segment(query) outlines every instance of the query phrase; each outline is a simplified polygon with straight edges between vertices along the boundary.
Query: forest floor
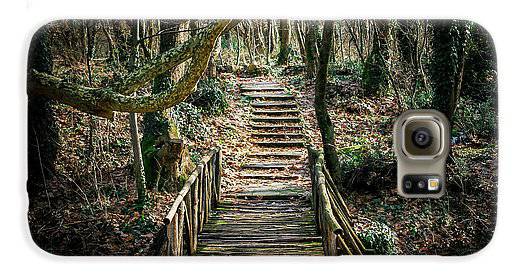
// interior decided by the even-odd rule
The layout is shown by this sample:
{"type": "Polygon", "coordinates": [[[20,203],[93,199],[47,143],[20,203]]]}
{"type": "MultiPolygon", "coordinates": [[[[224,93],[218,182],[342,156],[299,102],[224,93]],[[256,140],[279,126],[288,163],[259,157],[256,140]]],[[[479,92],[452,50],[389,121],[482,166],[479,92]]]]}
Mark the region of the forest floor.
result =
{"type": "Polygon", "coordinates": [[[34,197],[30,197],[28,217],[32,236],[36,244],[49,253],[61,255],[139,255],[147,253],[146,249],[153,239],[161,224],[164,217],[175,197],[173,193],[159,192],[150,192],[148,200],[145,205],[137,205],[135,184],[132,174],[130,140],[128,117],[124,114],[117,114],[114,121],[95,118],[91,120],[89,116],[62,105],[57,105],[54,111],[58,126],[59,136],[55,176],[47,181],[45,187],[34,197]]]}
{"type": "MultiPolygon", "coordinates": [[[[94,118],[63,105],[57,105],[54,110],[60,138],[57,142],[59,146],[56,168],[56,176],[46,182],[46,186],[35,196],[30,198],[28,217],[32,236],[36,244],[47,252],[60,255],[146,255],[151,253],[148,249],[163,224],[163,220],[176,196],[175,192],[149,192],[149,198],[145,205],[136,205],[136,188],[132,173],[130,136],[128,118],[126,114],[118,114],[113,121],[94,118]]],[[[239,85],[243,80],[231,74],[221,76],[223,82],[228,83],[228,107],[218,116],[202,116],[199,139],[188,139],[187,143],[193,160],[198,161],[211,147],[220,146],[224,154],[222,188],[224,193],[241,191],[250,183],[242,177],[241,166],[247,162],[249,153],[252,147],[249,128],[250,111],[249,100],[241,95],[239,85]]],[[[267,81],[269,78],[254,78],[249,81],[267,81]]],[[[300,183],[306,187],[308,181],[304,179],[300,183]]],[[[292,169],[304,172],[301,166],[292,169]]]]}
{"type": "MultiPolygon", "coordinates": [[[[376,250],[381,254],[442,254],[446,255],[471,254],[481,249],[489,242],[495,228],[496,216],[497,172],[497,146],[492,142],[473,141],[452,146],[452,159],[447,166],[447,193],[440,200],[428,199],[406,199],[397,194],[395,157],[392,149],[392,132],[394,119],[400,114],[392,97],[363,97],[360,86],[352,81],[331,81],[329,86],[329,112],[335,129],[337,146],[340,151],[340,158],[349,176],[345,185],[352,188],[342,188],[350,210],[355,218],[356,229],[365,241],[381,248],[376,250]],[[375,234],[384,236],[378,238],[375,234]]],[[[311,140],[318,148],[322,148],[313,106],[315,85],[299,76],[292,76],[284,79],[299,93],[298,98],[302,100],[307,132],[311,140]]]]}
{"type": "MultiPolygon", "coordinates": [[[[496,194],[496,145],[483,146],[475,142],[460,144],[453,146],[453,162],[448,165],[448,192],[441,200],[411,200],[400,197],[397,193],[395,179],[395,164],[391,136],[393,122],[399,113],[392,97],[362,98],[359,86],[352,81],[331,83],[330,89],[330,114],[335,126],[338,147],[353,156],[342,161],[351,164],[353,178],[346,183],[353,188],[343,189],[358,232],[375,246],[385,248],[379,253],[404,254],[468,254],[479,250],[490,240],[495,224],[496,194]],[[375,239],[374,234],[384,236],[375,239]]],[[[47,181],[45,188],[31,202],[28,218],[33,238],[38,245],[50,253],[64,255],[145,255],[176,194],[165,192],[152,192],[146,206],[135,204],[136,191],[131,171],[130,137],[126,114],[119,114],[113,122],[95,118],[92,125],[81,122],[90,121],[88,116],[61,105],[56,110],[61,137],[56,177],[47,181]],[[88,161],[87,151],[92,151],[95,161],[88,161]]],[[[222,187],[226,192],[237,191],[241,180],[240,167],[247,162],[247,155],[251,147],[249,133],[249,105],[238,89],[238,83],[248,80],[224,73],[221,77],[228,84],[228,107],[222,115],[202,118],[208,132],[206,140],[188,141],[192,155],[198,155],[218,144],[224,152],[223,177],[222,187]]],[[[321,140],[313,110],[314,85],[297,75],[276,79],[291,89],[301,106],[307,139],[321,149],[321,140]]],[[[269,81],[268,77],[249,79],[249,81],[269,81]]],[[[306,166],[305,157],[301,162],[306,166]]]]}

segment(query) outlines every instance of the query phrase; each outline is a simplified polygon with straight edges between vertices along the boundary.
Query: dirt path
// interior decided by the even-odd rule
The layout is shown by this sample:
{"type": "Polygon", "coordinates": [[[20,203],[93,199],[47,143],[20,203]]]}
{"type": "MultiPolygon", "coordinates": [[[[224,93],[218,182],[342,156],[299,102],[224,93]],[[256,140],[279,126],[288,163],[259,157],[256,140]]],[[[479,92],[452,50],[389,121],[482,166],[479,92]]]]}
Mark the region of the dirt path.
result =
{"type": "Polygon", "coordinates": [[[252,80],[241,84],[240,88],[243,101],[242,107],[249,116],[248,128],[250,141],[242,144],[247,147],[242,161],[234,172],[236,180],[226,188],[222,196],[222,202],[212,214],[199,237],[198,255],[323,255],[321,236],[317,235],[314,220],[314,215],[308,199],[310,184],[305,163],[307,155],[300,108],[294,95],[275,82],[256,82],[252,80]]]}

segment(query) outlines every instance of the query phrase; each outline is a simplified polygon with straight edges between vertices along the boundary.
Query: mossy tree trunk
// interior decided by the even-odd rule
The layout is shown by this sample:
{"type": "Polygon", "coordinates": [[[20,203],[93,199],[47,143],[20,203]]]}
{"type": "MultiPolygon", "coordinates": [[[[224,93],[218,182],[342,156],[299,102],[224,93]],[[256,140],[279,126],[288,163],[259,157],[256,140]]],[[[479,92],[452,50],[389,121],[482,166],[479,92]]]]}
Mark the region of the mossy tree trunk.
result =
{"type": "Polygon", "coordinates": [[[468,22],[462,21],[456,21],[451,24],[444,24],[440,22],[433,24],[433,34],[432,45],[433,53],[431,59],[431,78],[434,92],[433,103],[433,108],[438,110],[445,114],[451,123],[459,100],[461,93],[465,61],[467,41],[469,37],[468,22]]]}
{"type": "Polygon", "coordinates": [[[332,45],[333,35],[333,21],[325,21],[323,27],[323,33],[319,59],[319,68],[317,74],[315,92],[315,111],[318,124],[322,136],[324,157],[327,168],[333,178],[338,184],[342,184],[342,174],[335,141],[335,133],[333,125],[327,110],[326,100],[327,78],[327,69],[332,45]]]}
{"type": "MultiPolygon", "coordinates": [[[[37,95],[31,95],[28,88],[28,185],[27,187],[30,194],[45,188],[46,180],[54,174],[55,168],[54,163],[56,159],[58,137],[57,126],[52,111],[52,106],[55,102],[46,97],[37,95]]],[[[37,70],[51,75],[53,70],[53,64],[50,43],[50,31],[47,26],[40,29],[33,37],[30,47],[30,53],[28,63],[28,68],[37,70]]]]}
{"type": "MultiPolygon", "coordinates": [[[[169,115],[167,109],[162,111],[150,112],[144,114],[144,129],[142,145],[146,167],[146,177],[149,188],[155,190],[162,189],[166,180],[166,176],[162,176],[162,168],[156,155],[160,140],[166,140],[172,138],[178,138],[175,122],[169,119],[169,115]]],[[[152,94],[158,94],[170,89],[173,84],[172,73],[170,69],[156,77],[153,82],[152,90],[152,94]]],[[[160,37],[159,50],[159,54],[165,53],[176,46],[177,41],[176,34],[165,34],[160,37]]],[[[179,22],[168,20],[160,20],[160,30],[175,29],[179,26],[179,22]]],[[[190,29],[198,29],[194,21],[190,21],[190,29]]]]}
{"type": "Polygon", "coordinates": [[[388,22],[384,21],[377,21],[372,24],[373,28],[372,47],[371,51],[365,61],[363,72],[363,86],[367,94],[371,96],[377,96],[384,85],[387,84],[387,75],[385,71],[386,65],[384,61],[388,51],[387,42],[388,22]]]}

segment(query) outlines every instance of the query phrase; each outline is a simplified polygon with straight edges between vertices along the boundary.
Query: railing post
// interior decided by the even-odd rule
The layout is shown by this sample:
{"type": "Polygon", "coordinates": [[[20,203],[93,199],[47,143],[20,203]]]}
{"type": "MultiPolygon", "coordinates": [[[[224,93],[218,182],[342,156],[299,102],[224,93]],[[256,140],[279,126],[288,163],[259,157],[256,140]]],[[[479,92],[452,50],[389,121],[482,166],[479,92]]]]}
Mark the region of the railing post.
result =
{"type": "Polygon", "coordinates": [[[190,255],[195,255],[197,251],[198,235],[202,230],[204,225],[208,219],[212,208],[215,208],[220,198],[220,189],[222,166],[222,154],[218,146],[208,154],[195,169],[182,188],[177,195],[170,210],[164,219],[165,225],[159,238],[159,248],[155,248],[156,254],[169,255],[182,255],[186,253],[190,255]],[[187,243],[187,247],[183,246],[187,243]]]}
{"type": "Polygon", "coordinates": [[[177,239],[176,256],[178,256],[183,255],[184,233],[185,216],[186,208],[184,201],[183,201],[180,206],[178,214],[176,218],[177,218],[177,236],[176,234],[177,239]]]}
{"type": "Polygon", "coordinates": [[[221,148],[219,148],[217,149],[216,158],[217,158],[215,170],[216,175],[215,178],[216,182],[215,183],[216,195],[217,199],[216,197],[217,202],[220,202],[221,200],[221,187],[222,163],[222,152],[221,148]]]}
{"type": "Polygon", "coordinates": [[[199,164],[197,168],[199,172],[198,171],[198,176],[199,198],[199,234],[202,230],[204,222],[205,204],[206,197],[205,194],[205,186],[203,183],[204,180],[203,173],[204,168],[202,164],[199,164]]]}
{"type": "Polygon", "coordinates": [[[196,252],[197,248],[197,236],[199,232],[199,213],[198,209],[199,195],[198,185],[194,183],[191,190],[192,192],[193,199],[192,204],[192,209],[193,213],[192,218],[192,225],[193,235],[191,236],[193,245],[191,249],[196,252]]]}

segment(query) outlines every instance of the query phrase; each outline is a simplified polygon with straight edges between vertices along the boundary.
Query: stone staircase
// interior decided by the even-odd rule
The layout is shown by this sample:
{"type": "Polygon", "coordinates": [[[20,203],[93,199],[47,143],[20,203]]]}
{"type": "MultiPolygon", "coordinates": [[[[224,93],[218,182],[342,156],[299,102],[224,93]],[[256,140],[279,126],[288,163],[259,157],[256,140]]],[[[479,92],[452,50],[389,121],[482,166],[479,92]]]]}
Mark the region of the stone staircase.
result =
{"type": "Polygon", "coordinates": [[[295,96],[287,91],[280,84],[273,82],[251,82],[240,85],[242,95],[250,99],[251,113],[250,121],[251,135],[251,149],[247,156],[247,162],[240,165],[242,182],[236,191],[224,193],[222,201],[211,214],[208,222],[199,236],[198,255],[323,255],[322,238],[317,234],[312,208],[308,199],[310,183],[307,177],[305,161],[307,155],[300,114],[300,106],[296,103],[295,96]]]}

